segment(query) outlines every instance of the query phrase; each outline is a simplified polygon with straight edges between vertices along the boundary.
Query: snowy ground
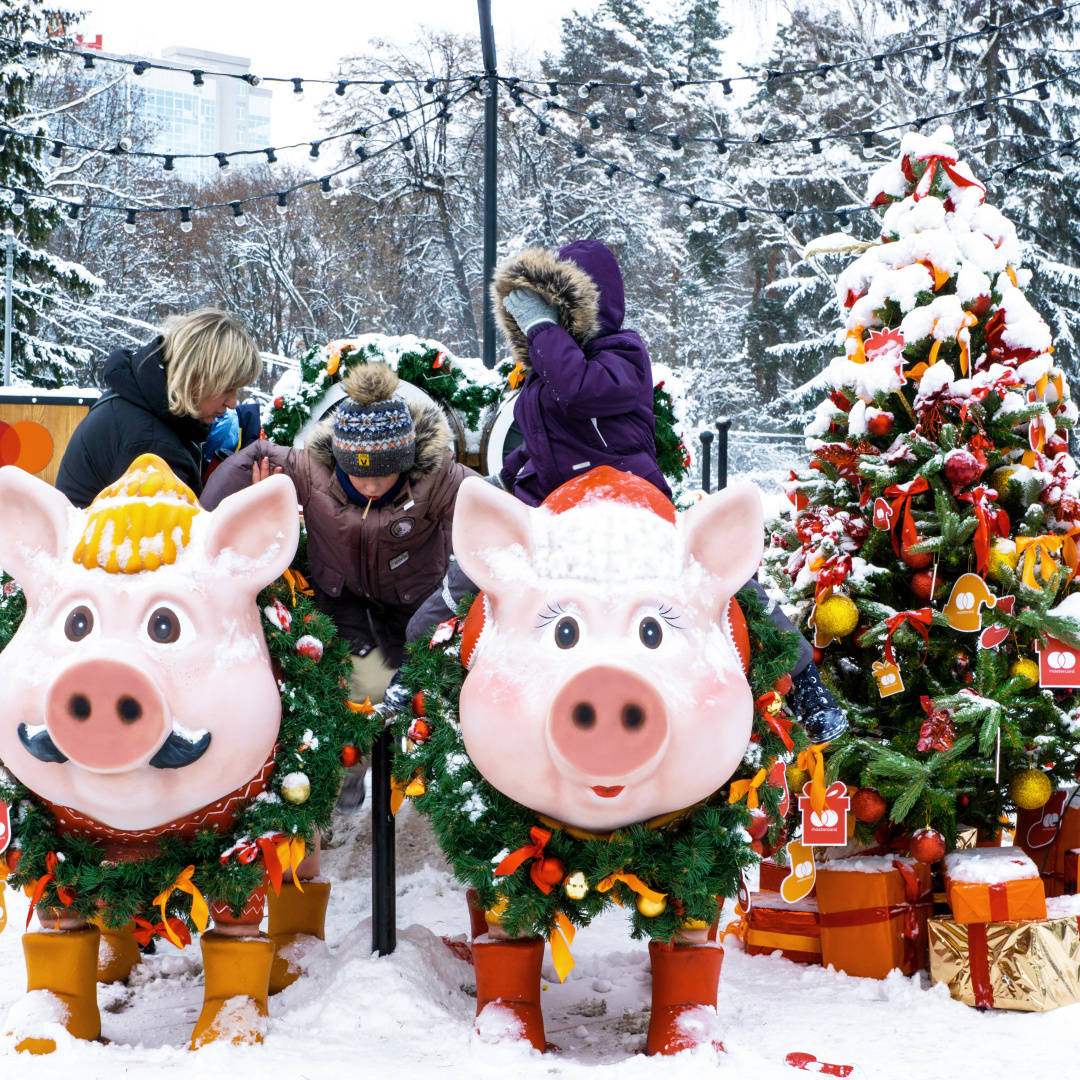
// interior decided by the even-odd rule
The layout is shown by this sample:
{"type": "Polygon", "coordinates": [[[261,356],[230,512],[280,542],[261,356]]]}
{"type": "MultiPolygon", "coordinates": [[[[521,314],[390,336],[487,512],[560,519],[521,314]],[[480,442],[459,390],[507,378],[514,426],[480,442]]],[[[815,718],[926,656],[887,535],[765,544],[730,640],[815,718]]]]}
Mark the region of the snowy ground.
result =
{"type": "MultiPolygon", "coordinates": [[[[740,1078],[796,1080],[806,1074],[784,1064],[785,1054],[801,1050],[825,1062],[854,1066],[853,1080],[1063,1075],[1073,1072],[1080,1005],[1045,1014],[983,1013],[951,1001],[942,987],[930,989],[925,975],[909,979],[895,974],[883,982],[857,979],[773,957],[748,957],[729,947],[721,979],[719,1013],[727,1054],[700,1051],[665,1060],[642,1055],[650,989],[646,947],[630,940],[620,914],[600,919],[576,937],[576,968],[561,986],[546,960],[544,1004],[548,1039],[562,1050],[544,1056],[516,1047],[479,1045],[470,1034],[475,1003],[471,968],[445,946],[439,935],[464,937],[468,925],[463,894],[445,868],[423,819],[406,806],[398,821],[398,950],[386,959],[370,955],[369,819],[365,809],[358,816],[339,819],[323,867],[334,883],[327,928],[328,948],[308,959],[306,975],[271,1002],[271,1028],[263,1046],[239,1048],[212,1046],[193,1055],[185,1049],[202,997],[200,950],[160,946],[125,985],[99,988],[103,1033],[110,1045],[67,1042],[51,1058],[27,1058],[14,1052],[11,1039],[0,1036],[0,1078],[180,1078],[196,1067],[200,1080],[287,1077],[291,1080],[352,1076],[514,1078],[619,1076],[619,1080],[696,1077],[709,1072],[740,1078]]],[[[0,1018],[22,997],[25,984],[20,936],[27,901],[7,890],[9,926],[0,937],[0,1018]]]]}

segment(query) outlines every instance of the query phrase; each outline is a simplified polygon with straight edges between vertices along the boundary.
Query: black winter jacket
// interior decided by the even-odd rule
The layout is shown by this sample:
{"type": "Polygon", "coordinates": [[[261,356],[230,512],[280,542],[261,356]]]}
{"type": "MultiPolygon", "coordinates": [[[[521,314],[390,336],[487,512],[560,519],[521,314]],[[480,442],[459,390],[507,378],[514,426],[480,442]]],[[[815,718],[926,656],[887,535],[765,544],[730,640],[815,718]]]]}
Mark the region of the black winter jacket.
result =
{"type": "Polygon", "coordinates": [[[210,428],[194,418],[176,416],[168,410],[165,368],[162,363],[163,338],[159,336],[135,352],[125,349],[115,350],[106,361],[104,375],[107,391],[76,428],[62,458],[55,485],[76,507],[86,507],[100,491],[120,477],[135,458],[144,453],[155,453],[166,461],[179,479],[190,486],[197,495],[202,492],[200,447],[210,428]]]}

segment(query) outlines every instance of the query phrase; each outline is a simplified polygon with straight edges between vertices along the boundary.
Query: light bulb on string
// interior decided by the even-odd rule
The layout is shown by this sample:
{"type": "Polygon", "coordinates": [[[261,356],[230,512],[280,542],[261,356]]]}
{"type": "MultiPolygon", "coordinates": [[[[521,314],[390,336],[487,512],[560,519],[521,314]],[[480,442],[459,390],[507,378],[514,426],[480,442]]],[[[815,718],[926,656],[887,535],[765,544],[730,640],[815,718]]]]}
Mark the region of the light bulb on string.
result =
{"type": "Polygon", "coordinates": [[[837,225],[840,231],[847,233],[850,232],[852,223],[849,215],[846,210],[840,209],[835,214],[837,225]]]}
{"type": "Polygon", "coordinates": [[[134,209],[129,208],[126,213],[126,217],[123,226],[124,231],[130,235],[136,233],[136,213],[134,209]]]}
{"type": "Polygon", "coordinates": [[[714,145],[718,154],[722,155],[727,153],[728,147],[725,140],[721,137],[714,139],[714,145]]]}
{"type": "Polygon", "coordinates": [[[929,49],[930,59],[934,61],[939,61],[943,60],[944,56],[943,52],[939,43],[935,42],[930,45],[929,49]]]}
{"type": "Polygon", "coordinates": [[[879,83],[884,81],[887,73],[885,68],[883,55],[879,54],[874,56],[871,71],[871,77],[874,82],[879,83]]]}
{"type": "Polygon", "coordinates": [[[668,92],[672,94],[678,93],[686,84],[684,81],[674,77],[669,79],[666,85],[668,92]]]}
{"type": "Polygon", "coordinates": [[[634,97],[640,101],[646,100],[648,94],[647,87],[638,82],[634,84],[633,89],[634,97]]]}
{"type": "Polygon", "coordinates": [[[94,58],[89,54],[84,53],[83,56],[84,65],[84,70],[94,69],[95,65],[94,58]]]}
{"type": "Polygon", "coordinates": [[[679,215],[684,218],[690,218],[700,198],[696,195],[692,195],[687,197],[684,201],[679,204],[678,211],[679,215]]]}
{"type": "Polygon", "coordinates": [[[669,143],[672,156],[681,157],[684,149],[681,138],[676,132],[668,136],[669,143]]]}
{"type": "Polygon", "coordinates": [[[345,96],[348,85],[346,81],[342,80],[337,83],[335,90],[335,94],[338,96],[345,96]]]}
{"type": "Polygon", "coordinates": [[[295,77],[291,79],[293,86],[294,101],[299,101],[303,100],[304,95],[303,78],[295,77]]]}
{"type": "Polygon", "coordinates": [[[320,193],[323,199],[329,200],[334,194],[331,177],[327,176],[320,179],[320,193]]]}
{"type": "Polygon", "coordinates": [[[408,155],[415,151],[415,145],[411,134],[407,134],[401,141],[401,146],[404,153],[408,155]]]}
{"type": "Polygon", "coordinates": [[[288,205],[288,197],[286,192],[279,192],[277,195],[275,209],[279,216],[283,216],[287,213],[288,205]]]}
{"type": "Polygon", "coordinates": [[[216,152],[213,156],[218,160],[219,169],[223,171],[228,169],[230,165],[229,155],[224,152],[216,152]]]}
{"type": "Polygon", "coordinates": [[[968,24],[968,29],[974,33],[984,33],[990,28],[990,20],[984,15],[979,14],[973,17],[968,24]]]}
{"type": "Polygon", "coordinates": [[[1040,81],[1032,88],[1035,92],[1039,101],[1046,101],[1050,99],[1051,95],[1046,81],[1040,81]]]}
{"type": "Polygon", "coordinates": [[[277,163],[278,159],[274,148],[267,147],[263,152],[266,156],[267,163],[272,164],[277,163]]]}
{"type": "Polygon", "coordinates": [[[874,135],[872,131],[863,131],[861,134],[861,148],[864,157],[868,158],[873,156],[874,144],[874,135]]]}
{"type": "Polygon", "coordinates": [[[822,153],[822,141],[820,137],[811,137],[809,140],[812,154],[818,155],[822,153]]]}
{"type": "Polygon", "coordinates": [[[724,95],[731,95],[733,92],[730,79],[722,79],[721,82],[722,91],[724,95]]]}
{"type": "Polygon", "coordinates": [[[182,232],[187,233],[191,233],[193,225],[190,207],[180,207],[180,219],[179,226],[182,232]]]}
{"type": "Polygon", "coordinates": [[[600,117],[597,114],[593,113],[587,117],[590,128],[593,132],[600,132],[602,128],[600,117]]]}
{"type": "Polygon", "coordinates": [[[232,220],[235,227],[239,228],[243,228],[247,223],[245,212],[241,203],[239,201],[230,203],[233,212],[233,216],[232,220]]]}
{"type": "Polygon", "coordinates": [[[774,70],[768,67],[763,67],[758,72],[756,76],[756,80],[759,85],[764,86],[768,85],[772,80],[774,76],[774,70]]]}
{"type": "Polygon", "coordinates": [[[80,207],[76,202],[69,205],[67,212],[67,217],[73,222],[77,220],[79,215],[80,207]]]}
{"type": "Polygon", "coordinates": [[[576,157],[583,160],[587,155],[586,147],[579,141],[574,141],[573,147],[576,157]]]}
{"type": "Polygon", "coordinates": [[[59,141],[54,141],[49,157],[51,161],[54,165],[58,165],[62,162],[63,156],[63,143],[59,141]]]}
{"type": "Polygon", "coordinates": [[[655,187],[659,188],[665,185],[668,179],[668,175],[663,171],[659,171],[655,175],[652,182],[655,187]]]}
{"type": "Polygon", "coordinates": [[[191,72],[194,87],[200,87],[204,86],[204,72],[199,69],[193,69],[191,72]]]}
{"type": "Polygon", "coordinates": [[[736,222],[737,228],[741,231],[746,231],[749,226],[749,219],[746,207],[740,206],[736,208],[736,222]]]}
{"type": "Polygon", "coordinates": [[[552,81],[548,83],[548,94],[552,97],[556,97],[560,95],[560,88],[557,82],[552,81]]]}
{"type": "Polygon", "coordinates": [[[429,95],[433,94],[437,84],[437,80],[434,78],[430,78],[426,80],[423,88],[425,93],[429,95]]]}
{"type": "Polygon", "coordinates": [[[615,178],[619,170],[619,166],[614,163],[609,163],[604,170],[604,175],[610,183],[614,184],[615,178]]]}
{"type": "Polygon", "coordinates": [[[537,127],[537,134],[540,136],[545,137],[549,135],[550,129],[550,125],[542,119],[539,119],[537,127]]]}
{"type": "Polygon", "coordinates": [[[309,158],[313,160],[319,158],[320,150],[320,141],[314,141],[310,143],[309,154],[309,158]]]}
{"type": "Polygon", "coordinates": [[[358,143],[354,148],[354,154],[359,161],[363,162],[367,160],[369,156],[367,149],[363,143],[358,143]]]}
{"type": "Polygon", "coordinates": [[[578,96],[582,99],[588,99],[596,85],[592,82],[587,82],[582,84],[578,88],[578,96]]]}
{"type": "Polygon", "coordinates": [[[379,88],[379,92],[383,95],[388,95],[395,85],[394,80],[388,79],[385,79],[379,88]]]}
{"type": "Polygon", "coordinates": [[[135,63],[132,68],[133,75],[139,76],[143,75],[151,66],[148,62],[141,60],[135,63]]]}
{"type": "Polygon", "coordinates": [[[247,73],[241,76],[241,79],[253,87],[259,86],[262,80],[259,76],[253,73],[247,73]]]}
{"type": "Polygon", "coordinates": [[[25,204],[22,192],[16,192],[13,200],[10,206],[10,210],[13,215],[17,217],[22,216],[25,210],[25,204]]]}

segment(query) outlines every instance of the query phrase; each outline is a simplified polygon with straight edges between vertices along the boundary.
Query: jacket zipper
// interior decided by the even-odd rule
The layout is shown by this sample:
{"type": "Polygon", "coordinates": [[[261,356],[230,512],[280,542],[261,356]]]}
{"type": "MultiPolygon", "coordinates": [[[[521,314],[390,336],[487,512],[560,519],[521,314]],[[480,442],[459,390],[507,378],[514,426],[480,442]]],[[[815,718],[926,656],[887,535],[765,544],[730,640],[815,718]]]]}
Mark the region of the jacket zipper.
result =
{"type": "Polygon", "coordinates": [[[600,440],[604,447],[607,447],[607,443],[599,429],[598,418],[595,417],[590,419],[600,440]]]}

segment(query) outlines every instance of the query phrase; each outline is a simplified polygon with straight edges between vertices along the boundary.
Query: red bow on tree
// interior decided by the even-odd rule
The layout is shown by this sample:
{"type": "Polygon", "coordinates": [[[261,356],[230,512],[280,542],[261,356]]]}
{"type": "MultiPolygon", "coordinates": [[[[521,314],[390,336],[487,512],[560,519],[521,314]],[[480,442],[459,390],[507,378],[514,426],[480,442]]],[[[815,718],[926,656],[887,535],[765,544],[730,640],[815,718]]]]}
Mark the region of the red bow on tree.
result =
{"type": "MultiPolygon", "coordinates": [[[[981,189],[985,198],[985,188],[973,178],[964,175],[954,168],[957,158],[940,154],[932,154],[916,159],[926,161],[926,166],[913,194],[914,200],[918,201],[930,194],[938,167],[940,167],[959,188],[973,186],[981,189]]],[[[905,154],[902,163],[903,174],[914,183],[915,177],[909,159],[905,154]]]]}
{"type": "MultiPolygon", "coordinates": [[[[924,643],[928,648],[928,638],[929,628],[932,622],[932,610],[929,606],[925,608],[902,611],[887,619],[885,624],[888,630],[884,648],[885,659],[890,663],[896,662],[892,646],[892,638],[897,629],[906,623],[910,625],[912,629],[922,637],[924,643]]],[[[918,666],[922,666],[926,657],[924,649],[924,655],[918,666]]]]}
{"type": "Polygon", "coordinates": [[[914,496],[929,490],[929,483],[925,477],[920,476],[906,483],[886,486],[883,494],[885,498],[891,499],[889,517],[893,550],[898,558],[901,554],[901,541],[897,537],[896,522],[902,518],[902,522],[900,531],[903,545],[909,545],[917,543],[919,539],[912,515],[910,503],[914,496]]]}
{"type": "Polygon", "coordinates": [[[530,837],[533,843],[519,848],[502,859],[494,871],[494,876],[510,876],[526,861],[532,858],[533,862],[530,868],[530,875],[535,885],[546,895],[552,891],[552,886],[541,877],[541,870],[544,859],[544,849],[552,833],[535,825],[530,830],[530,837]]]}
{"type": "Polygon", "coordinates": [[[829,590],[842,584],[850,573],[852,569],[852,559],[850,555],[836,555],[831,557],[823,564],[818,573],[815,589],[815,602],[820,603],[823,597],[829,590]]]}
{"type": "Polygon", "coordinates": [[[978,523],[974,536],[974,543],[977,559],[977,569],[980,576],[984,576],[988,568],[990,541],[992,535],[1008,537],[1010,530],[1010,519],[1005,509],[993,507],[991,503],[998,498],[998,492],[980,485],[969,492],[958,495],[958,500],[971,502],[978,523]]]}
{"type": "Polygon", "coordinates": [[[181,943],[184,948],[191,943],[191,936],[187,925],[180,918],[170,917],[166,922],[160,922],[153,924],[141,917],[135,917],[133,935],[140,946],[146,947],[155,936],[159,936],[171,942],[170,931],[181,943]]]}
{"type": "Polygon", "coordinates": [[[920,728],[919,738],[915,748],[921,752],[931,750],[942,752],[951,749],[955,735],[955,728],[948,711],[937,708],[935,702],[928,696],[924,695],[920,697],[920,702],[927,716],[920,728]]]}

